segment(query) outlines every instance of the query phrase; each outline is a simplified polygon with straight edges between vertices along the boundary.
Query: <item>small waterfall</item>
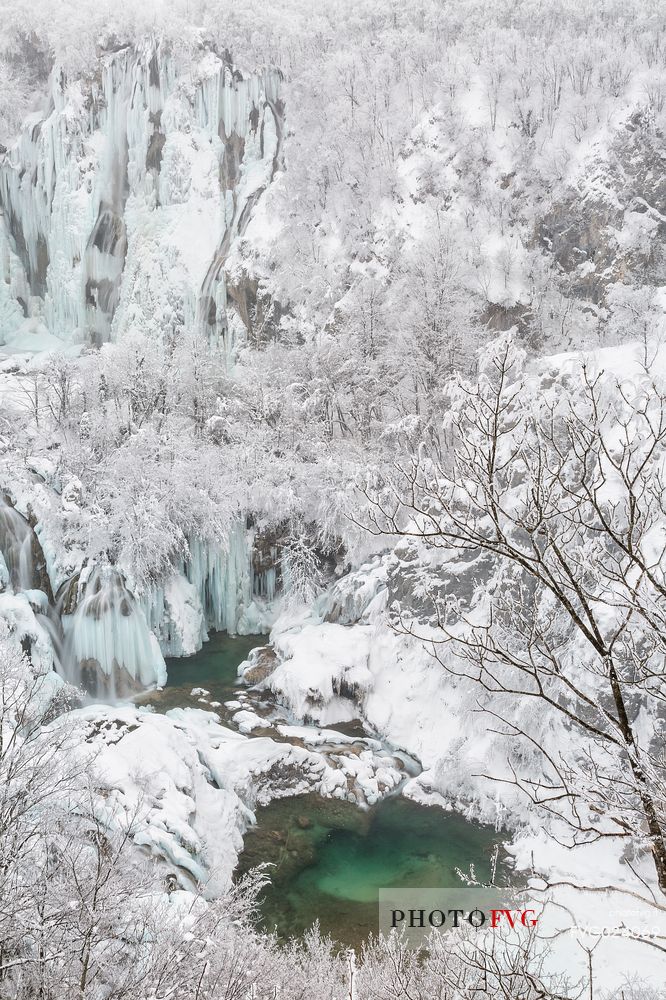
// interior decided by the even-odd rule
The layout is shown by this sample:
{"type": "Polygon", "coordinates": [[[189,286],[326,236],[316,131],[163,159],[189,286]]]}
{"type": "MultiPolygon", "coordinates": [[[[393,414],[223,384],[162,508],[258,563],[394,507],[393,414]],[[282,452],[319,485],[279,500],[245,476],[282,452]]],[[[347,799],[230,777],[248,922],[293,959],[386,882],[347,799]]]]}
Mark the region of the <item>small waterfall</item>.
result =
{"type": "Polygon", "coordinates": [[[156,639],[149,628],[141,608],[128,590],[120,573],[111,566],[92,567],[84,583],[79,585],[79,602],[72,601],[72,582],[63,588],[63,593],[58,602],[53,601],[45,563],[38,540],[30,523],[0,494],[0,584],[24,601],[25,613],[33,624],[28,626],[29,643],[37,641],[50,643],[53,667],[62,678],[77,687],[83,687],[92,697],[108,700],[124,697],[138,690],[166,682],[166,667],[156,639]],[[70,613],[64,613],[66,604],[73,608],[70,613]]]}
{"type": "Polygon", "coordinates": [[[250,551],[246,529],[241,522],[235,522],[230,529],[225,548],[210,543],[198,538],[190,539],[190,557],[184,568],[185,574],[199,595],[208,626],[216,631],[225,630],[232,634],[238,633],[241,618],[252,602],[250,551]]]}
{"type": "Polygon", "coordinates": [[[113,566],[95,566],[91,570],[73,613],[61,615],[65,639],[65,649],[63,662],[65,679],[77,686],[82,686],[92,698],[115,701],[144,688],[166,683],[166,666],[156,638],[151,632],[139,604],[127,589],[120,573],[113,566]]]}
{"type": "Polygon", "coordinates": [[[93,565],[63,585],[54,601],[40,543],[28,521],[0,494],[0,593],[4,587],[26,600],[33,625],[50,645],[54,670],[65,680],[97,700],[114,701],[143,689],[167,683],[164,655],[192,655],[205,642],[208,629],[245,634],[265,632],[274,619],[274,605],[284,590],[284,574],[280,562],[280,543],[271,535],[264,538],[239,519],[232,524],[224,545],[197,538],[191,538],[189,558],[167,579],[137,598],[128,589],[121,571],[110,565],[93,565]]]}
{"type": "Polygon", "coordinates": [[[0,494],[0,548],[8,574],[8,581],[13,591],[18,592],[26,590],[40,589],[38,576],[33,557],[33,542],[34,534],[29,522],[0,494]]]}
{"type": "Polygon", "coordinates": [[[49,638],[51,645],[53,656],[53,667],[60,677],[64,677],[65,649],[64,636],[61,623],[58,615],[55,609],[52,605],[47,605],[45,611],[35,613],[35,618],[49,638]]]}
{"type": "MultiPolygon", "coordinates": [[[[27,601],[34,616],[34,622],[40,627],[50,643],[53,667],[61,676],[63,660],[63,634],[58,614],[51,600],[51,590],[44,557],[38,540],[30,523],[0,494],[0,592],[4,587],[17,595],[22,595],[27,601]]],[[[25,640],[31,645],[35,639],[33,635],[25,640]]]]}
{"type": "Polygon", "coordinates": [[[271,536],[266,538],[247,525],[245,518],[238,518],[230,526],[226,540],[218,542],[197,537],[188,539],[189,555],[164,582],[147,589],[141,596],[140,605],[150,628],[158,639],[162,652],[168,656],[188,656],[199,650],[206,640],[208,631],[226,631],[230,634],[259,634],[269,630],[275,618],[284,589],[279,544],[271,536]]]}

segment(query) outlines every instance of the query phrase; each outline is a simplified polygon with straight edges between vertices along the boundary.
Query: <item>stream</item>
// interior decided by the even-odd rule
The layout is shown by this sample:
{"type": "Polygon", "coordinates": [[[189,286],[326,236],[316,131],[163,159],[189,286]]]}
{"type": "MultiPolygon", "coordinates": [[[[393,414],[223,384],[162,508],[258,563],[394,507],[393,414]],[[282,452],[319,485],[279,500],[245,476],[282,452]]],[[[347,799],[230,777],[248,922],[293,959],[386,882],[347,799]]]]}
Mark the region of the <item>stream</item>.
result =
{"type": "MultiPolygon", "coordinates": [[[[456,869],[467,871],[472,863],[480,880],[489,878],[492,853],[501,839],[494,828],[468,821],[455,813],[417,803],[396,793],[365,810],[350,802],[308,794],[277,799],[256,810],[257,824],[247,831],[237,870],[239,876],[261,863],[268,863],[270,882],[261,897],[261,927],[276,931],[282,940],[303,934],[317,919],[323,932],[342,946],[355,946],[377,930],[379,888],[442,887],[461,885],[456,869]]],[[[168,680],[164,690],[152,691],[136,700],[161,712],[181,707],[215,710],[223,724],[238,730],[234,715],[248,709],[266,721],[248,734],[288,740],[278,729],[279,724],[292,722],[268,692],[245,687],[237,676],[238,665],[267,637],[214,634],[198,653],[187,658],[167,659],[168,680]]],[[[361,736],[361,722],[338,727],[344,735],[361,736]]]]}

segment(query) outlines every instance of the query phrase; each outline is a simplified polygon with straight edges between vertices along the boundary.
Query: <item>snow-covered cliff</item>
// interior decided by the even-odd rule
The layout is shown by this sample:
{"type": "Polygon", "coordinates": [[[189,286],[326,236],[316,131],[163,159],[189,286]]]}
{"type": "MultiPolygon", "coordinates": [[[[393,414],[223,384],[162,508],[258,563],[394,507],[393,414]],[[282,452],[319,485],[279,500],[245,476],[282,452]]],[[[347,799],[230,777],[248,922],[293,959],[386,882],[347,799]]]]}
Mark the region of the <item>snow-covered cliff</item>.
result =
{"type": "Polygon", "coordinates": [[[0,266],[2,273],[3,342],[20,332],[27,319],[43,321],[49,332],[62,340],[96,344],[120,337],[137,324],[157,337],[175,336],[179,328],[197,322],[211,339],[221,344],[238,331],[227,314],[224,264],[231,246],[241,233],[279,165],[283,109],[280,97],[280,73],[269,69],[244,78],[232,65],[209,50],[194,67],[150,45],[106,53],[92,78],[69,80],[56,69],[52,74],[47,113],[34,116],[16,144],[0,160],[0,200],[4,217],[0,266]]]}
{"type": "MultiPolygon", "coordinates": [[[[227,308],[225,262],[280,165],[283,118],[280,71],[268,69],[242,75],[226,56],[202,48],[197,58],[181,56],[153,41],[103,52],[92,74],[70,78],[56,65],[50,76],[47,105],[29,119],[15,144],[0,156],[0,341],[8,353],[36,354],[44,347],[71,355],[111,340],[119,343],[138,334],[169,352],[186,334],[207,343],[207,363],[227,367],[244,328],[240,316],[227,308]]],[[[237,522],[216,544],[193,535],[186,555],[160,578],[132,593],[131,566],[86,565],[82,550],[44,532],[44,551],[54,593],[68,582],[69,605],[63,618],[67,634],[68,679],[76,681],[86,663],[105,689],[164,681],[164,662],[150,631],[159,639],[164,654],[188,654],[200,647],[208,627],[257,632],[262,626],[261,611],[253,608],[253,581],[251,537],[237,522]],[[111,635],[120,640],[125,652],[102,648],[111,635]]],[[[4,532],[15,578],[20,570],[20,546],[32,537],[19,513],[8,507],[2,516],[14,519],[4,532]]],[[[62,486],[56,478],[46,506],[59,507],[62,486]]]]}

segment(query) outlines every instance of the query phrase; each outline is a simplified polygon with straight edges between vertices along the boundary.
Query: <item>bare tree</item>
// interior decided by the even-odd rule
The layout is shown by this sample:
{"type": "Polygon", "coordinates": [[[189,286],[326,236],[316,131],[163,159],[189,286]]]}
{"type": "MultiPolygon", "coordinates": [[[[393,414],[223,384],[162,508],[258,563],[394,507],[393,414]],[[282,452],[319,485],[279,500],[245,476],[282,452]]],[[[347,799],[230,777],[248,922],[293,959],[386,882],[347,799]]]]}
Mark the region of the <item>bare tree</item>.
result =
{"type": "Polygon", "coordinates": [[[575,1000],[582,995],[581,984],[568,982],[564,977],[549,976],[545,969],[548,950],[531,932],[522,939],[510,941],[500,934],[484,935],[431,933],[423,950],[410,949],[403,936],[393,935],[372,940],[364,949],[359,974],[359,990],[369,1000],[431,1000],[435,998],[454,998],[458,1000],[473,1000],[481,994],[508,1000],[575,1000]]]}
{"type": "MultiPolygon", "coordinates": [[[[472,679],[500,704],[502,695],[548,708],[578,735],[576,751],[565,755],[541,746],[537,713],[524,713],[509,720],[494,712],[506,735],[526,741],[542,756],[545,776],[521,778],[513,764],[513,780],[541,807],[554,811],[571,826],[577,840],[619,835],[637,846],[649,844],[660,889],[666,894],[666,763],[659,735],[665,714],[666,550],[661,534],[665,513],[661,466],[666,452],[666,394],[648,375],[629,386],[582,366],[579,373],[551,384],[522,374],[520,355],[507,335],[485,358],[478,381],[452,384],[450,412],[438,447],[425,443],[408,464],[398,467],[392,481],[366,493],[371,502],[370,530],[421,539],[428,547],[456,552],[486,552],[496,573],[482,606],[466,609],[453,596],[433,602],[441,637],[434,642],[436,654],[447,670],[472,679]]],[[[402,627],[415,632],[414,622],[402,615],[402,627]]]]}
{"type": "Polygon", "coordinates": [[[0,996],[4,980],[28,969],[39,970],[49,960],[34,940],[35,947],[30,944],[35,923],[35,908],[41,905],[40,875],[47,853],[45,838],[49,822],[57,822],[57,813],[75,785],[81,766],[81,759],[75,760],[69,755],[73,742],[71,727],[64,723],[45,726],[45,715],[50,709],[45,694],[45,677],[34,674],[27,658],[17,645],[16,637],[5,629],[0,637],[0,996]]]}

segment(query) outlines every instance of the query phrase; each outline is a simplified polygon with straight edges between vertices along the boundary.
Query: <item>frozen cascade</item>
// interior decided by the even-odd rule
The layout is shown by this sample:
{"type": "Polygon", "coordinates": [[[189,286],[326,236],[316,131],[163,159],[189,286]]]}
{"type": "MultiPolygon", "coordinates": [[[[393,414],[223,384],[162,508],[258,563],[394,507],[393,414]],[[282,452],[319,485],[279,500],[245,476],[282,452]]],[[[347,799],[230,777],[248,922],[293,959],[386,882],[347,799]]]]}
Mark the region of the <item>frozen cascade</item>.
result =
{"type": "Polygon", "coordinates": [[[212,341],[224,344],[230,357],[235,346],[233,326],[229,326],[229,316],[225,267],[233,239],[244,233],[256,204],[278,169],[281,155],[283,110],[278,94],[279,75],[268,73],[245,80],[237,80],[228,67],[222,76],[208,81],[200,90],[197,111],[200,122],[218,121],[218,134],[224,147],[221,165],[221,182],[223,187],[225,224],[223,234],[203,282],[198,311],[198,323],[212,341]],[[264,101],[263,121],[258,115],[264,101]]]}
{"type": "Polygon", "coordinates": [[[39,543],[28,521],[0,494],[0,591],[4,587],[25,603],[25,609],[20,610],[22,627],[31,644],[37,643],[40,663],[48,662],[70,684],[83,687],[94,696],[114,699],[139,688],[166,683],[166,668],[157,641],[150,631],[140,607],[126,588],[119,572],[111,567],[95,567],[90,570],[86,581],[80,585],[82,595],[73,614],[60,616],[50,597],[46,568],[39,565],[39,543]]]}
{"type": "Polygon", "coordinates": [[[197,537],[190,542],[190,557],[185,568],[186,575],[200,595],[208,626],[216,630],[225,630],[236,633],[244,613],[252,603],[250,549],[248,536],[242,525],[236,523],[229,534],[226,550],[218,546],[207,544],[197,537]]]}
{"type": "Polygon", "coordinates": [[[196,68],[154,48],[127,48],[102,58],[100,73],[88,83],[68,82],[57,69],[52,73],[49,111],[45,118],[33,117],[16,144],[0,158],[0,224],[6,230],[0,243],[0,281],[7,303],[0,302],[0,310],[9,317],[1,336],[11,340],[23,316],[42,315],[50,332],[63,339],[99,342],[117,338],[140,323],[155,335],[177,332],[170,327],[201,325],[230,353],[232,336],[226,314],[227,291],[224,264],[234,240],[243,232],[258,198],[269,184],[278,165],[282,112],[279,71],[269,69],[244,78],[213,53],[205,52],[196,68]],[[183,277],[175,288],[168,275],[176,268],[183,277]]]}
{"type": "Polygon", "coordinates": [[[33,559],[33,531],[29,524],[13,506],[0,494],[0,552],[3,558],[8,583],[15,592],[27,590],[38,589],[39,583],[36,579],[36,572],[33,559]]]}
{"type": "Polygon", "coordinates": [[[113,566],[96,566],[91,569],[87,580],[79,585],[82,591],[73,614],[61,616],[66,640],[64,663],[65,677],[70,683],[83,686],[91,696],[105,700],[114,700],[125,696],[139,689],[166,683],[166,667],[157,640],[150,630],[140,605],[127,589],[119,572],[113,566]]]}
{"type": "Polygon", "coordinates": [[[277,614],[279,599],[285,588],[278,585],[278,572],[275,566],[256,566],[255,533],[238,520],[231,528],[225,545],[198,538],[191,539],[189,544],[190,556],[165,583],[154,587],[142,596],[139,602],[149,626],[158,639],[162,652],[168,656],[183,656],[192,654],[201,648],[209,630],[227,631],[231,634],[258,634],[269,630],[277,614]]]}
{"type": "MultiPolygon", "coordinates": [[[[63,636],[58,616],[50,601],[50,590],[46,568],[37,538],[29,522],[0,493],[0,591],[12,593],[25,601],[26,607],[19,612],[22,632],[31,649],[31,659],[42,668],[46,662],[60,673],[63,653],[63,636]]],[[[19,605],[14,602],[13,606],[14,616],[19,605]]]]}
{"type": "Polygon", "coordinates": [[[188,656],[200,649],[210,629],[235,634],[257,634],[268,630],[276,614],[276,568],[268,565],[259,571],[253,560],[254,533],[240,521],[234,522],[224,545],[197,538],[190,540],[190,556],[169,578],[135,599],[118,570],[110,566],[90,566],[78,584],[78,595],[72,613],[59,613],[71,588],[65,585],[58,603],[52,601],[45,564],[41,569],[35,559],[40,545],[30,525],[15,508],[0,495],[0,587],[25,597],[43,634],[42,643],[50,644],[52,665],[64,679],[99,699],[113,700],[139,689],[166,683],[164,656],[188,656]]]}
{"type": "Polygon", "coordinates": [[[274,601],[277,593],[277,569],[274,565],[269,568],[259,572],[253,567],[252,579],[253,589],[253,593],[257,596],[264,599],[269,602],[274,601]]]}

